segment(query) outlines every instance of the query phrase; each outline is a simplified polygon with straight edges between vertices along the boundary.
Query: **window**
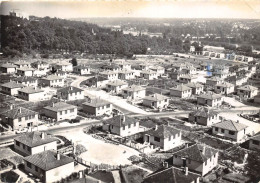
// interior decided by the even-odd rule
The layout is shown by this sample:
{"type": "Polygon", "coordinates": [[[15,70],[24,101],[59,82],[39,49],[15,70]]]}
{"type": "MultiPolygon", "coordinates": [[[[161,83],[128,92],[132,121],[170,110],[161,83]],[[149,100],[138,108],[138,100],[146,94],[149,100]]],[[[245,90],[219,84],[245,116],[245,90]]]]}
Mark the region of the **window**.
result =
{"type": "Polygon", "coordinates": [[[230,136],[231,135],[235,135],[235,132],[233,131],[229,131],[230,136]]]}
{"type": "Polygon", "coordinates": [[[31,152],[31,149],[28,145],[27,147],[27,151],[30,152],[31,152]]]}
{"type": "Polygon", "coordinates": [[[38,172],[38,168],[39,167],[35,166],[35,171],[38,172]]]}
{"type": "Polygon", "coordinates": [[[60,111],[60,115],[62,115],[62,111],[60,111]]]}
{"type": "Polygon", "coordinates": [[[158,137],[154,137],[154,141],[160,142],[160,138],[158,137]]]}
{"type": "Polygon", "coordinates": [[[65,114],[67,114],[67,110],[65,110],[65,114]]]}
{"type": "Polygon", "coordinates": [[[254,140],[251,142],[255,145],[259,145],[260,143],[259,141],[255,140],[254,140]]]}
{"type": "Polygon", "coordinates": [[[130,125],[129,123],[128,128],[131,128],[131,124],[130,125]]]}
{"type": "Polygon", "coordinates": [[[22,118],[18,118],[18,121],[21,122],[22,120],[22,118]]]}
{"type": "Polygon", "coordinates": [[[30,162],[25,163],[27,164],[27,167],[31,168],[32,167],[30,162]]]}
{"type": "Polygon", "coordinates": [[[225,130],[223,129],[221,129],[221,133],[224,133],[225,130]]]}
{"type": "Polygon", "coordinates": [[[110,104],[108,104],[107,103],[106,108],[110,108],[110,104]]]}
{"type": "Polygon", "coordinates": [[[134,127],[136,127],[136,123],[134,123],[134,127]]]}
{"type": "Polygon", "coordinates": [[[26,144],[23,144],[23,148],[24,150],[26,146],[24,145],[26,144]]]}
{"type": "Polygon", "coordinates": [[[171,136],[169,136],[169,142],[171,140],[171,136]]]}
{"type": "Polygon", "coordinates": [[[218,131],[218,127],[215,127],[215,131],[218,131]]]}
{"type": "Polygon", "coordinates": [[[73,113],[74,111],[74,109],[72,109],[71,108],[70,113],[73,113]]]}
{"type": "Polygon", "coordinates": [[[16,145],[19,146],[20,146],[20,142],[16,141],[16,145]]]}

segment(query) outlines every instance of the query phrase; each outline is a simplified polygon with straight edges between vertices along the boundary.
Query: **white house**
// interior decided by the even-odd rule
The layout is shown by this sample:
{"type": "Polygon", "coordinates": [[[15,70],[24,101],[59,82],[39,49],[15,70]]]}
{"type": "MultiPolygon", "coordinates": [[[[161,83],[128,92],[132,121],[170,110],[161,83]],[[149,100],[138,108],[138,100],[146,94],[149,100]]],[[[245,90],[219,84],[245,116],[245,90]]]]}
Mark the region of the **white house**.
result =
{"type": "Polygon", "coordinates": [[[20,61],[20,60],[16,62],[14,62],[14,65],[18,66],[18,68],[27,67],[31,67],[31,64],[30,63],[25,61],[20,61]]]}
{"type": "Polygon", "coordinates": [[[28,67],[24,67],[20,68],[17,68],[17,75],[22,76],[33,76],[34,74],[35,69],[28,67]]]}
{"type": "Polygon", "coordinates": [[[38,85],[38,79],[34,77],[21,76],[23,77],[19,77],[15,79],[15,81],[22,84],[26,86],[37,87],[38,85]]]}
{"type": "Polygon", "coordinates": [[[95,76],[91,78],[87,80],[86,79],[86,84],[89,88],[90,87],[105,88],[107,83],[110,81],[110,79],[109,81],[106,77],[100,76],[95,76]]]}
{"type": "Polygon", "coordinates": [[[113,71],[107,70],[99,73],[102,77],[104,77],[109,80],[117,80],[118,78],[118,73],[113,71]]]}
{"type": "Polygon", "coordinates": [[[38,70],[47,70],[45,71],[49,70],[50,66],[51,65],[47,62],[43,61],[37,61],[35,62],[34,62],[30,65],[33,65],[31,66],[38,70]]]}
{"type": "Polygon", "coordinates": [[[187,83],[186,86],[192,89],[192,94],[197,95],[201,94],[202,92],[203,94],[204,86],[203,85],[196,82],[189,82],[191,83],[187,83]]]}
{"type": "Polygon", "coordinates": [[[58,90],[57,92],[57,96],[62,99],[65,100],[77,100],[84,99],[84,90],[72,86],[68,86],[58,90]]]}
{"type": "Polygon", "coordinates": [[[220,107],[218,106],[222,105],[223,101],[223,97],[219,94],[211,93],[205,93],[207,94],[202,94],[197,97],[197,104],[210,106],[211,107],[220,107]]]}
{"type": "Polygon", "coordinates": [[[55,63],[54,67],[58,70],[60,70],[66,72],[72,72],[73,71],[73,67],[72,63],[71,63],[64,61],[60,61],[57,63],[55,63]]]}
{"type": "Polygon", "coordinates": [[[220,122],[220,118],[219,113],[213,110],[207,109],[209,108],[201,107],[203,108],[198,108],[198,109],[190,113],[189,114],[188,121],[191,122],[197,123],[197,124],[205,126],[211,126],[213,124],[220,122]]]}
{"type": "Polygon", "coordinates": [[[140,72],[140,77],[145,78],[143,79],[151,80],[159,78],[158,77],[157,73],[155,71],[149,70],[144,70],[140,72]]]}
{"type": "Polygon", "coordinates": [[[25,87],[20,89],[19,91],[18,89],[18,97],[24,100],[30,101],[34,102],[39,101],[44,99],[45,94],[44,90],[39,89],[41,88],[34,87],[28,86],[30,87],[25,87]]]}
{"type": "Polygon", "coordinates": [[[236,87],[232,84],[227,82],[222,82],[224,83],[220,83],[216,85],[215,84],[214,91],[215,93],[220,94],[228,95],[229,94],[234,93],[234,88],[236,87]]]}
{"type": "Polygon", "coordinates": [[[161,66],[154,66],[150,68],[151,70],[156,72],[158,76],[162,76],[165,72],[165,68],[161,66]]]}
{"type": "Polygon", "coordinates": [[[186,83],[184,84],[188,83],[195,82],[197,81],[197,77],[192,75],[183,75],[185,76],[180,76],[179,79],[180,84],[181,83],[186,83]]]}
{"type": "Polygon", "coordinates": [[[131,64],[130,64],[123,62],[121,63],[119,63],[118,66],[119,66],[121,70],[131,70],[131,64]]]}
{"type": "Polygon", "coordinates": [[[155,128],[150,130],[146,132],[145,133],[143,137],[144,142],[151,143],[149,144],[154,145],[155,149],[157,147],[159,147],[161,150],[166,151],[175,147],[179,146],[181,143],[181,138],[182,134],[180,130],[174,128],[169,126],[163,125],[157,126],[156,124],[155,128]]]}
{"type": "Polygon", "coordinates": [[[130,86],[126,88],[124,88],[122,94],[124,99],[125,98],[134,100],[137,99],[141,99],[145,97],[146,89],[140,86],[136,85],[131,85],[133,86],[130,86]]]}
{"type": "Polygon", "coordinates": [[[223,121],[218,123],[217,123],[212,126],[212,133],[218,136],[225,138],[234,140],[237,142],[238,142],[244,139],[248,133],[247,130],[248,128],[249,127],[241,123],[232,121],[223,121]]]}
{"type": "Polygon", "coordinates": [[[112,118],[108,119],[103,122],[103,126],[102,127],[104,131],[108,131],[109,132],[123,137],[135,134],[139,132],[139,121],[134,118],[129,117],[124,115],[120,115],[112,118]]]}
{"type": "Polygon", "coordinates": [[[129,70],[120,70],[118,73],[118,78],[124,80],[128,80],[135,79],[135,76],[133,71],[129,70]]]}
{"type": "Polygon", "coordinates": [[[106,85],[106,89],[109,93],[110,92],[118,94],[122,92],[121,91],[125,88],[128,87],[128,83],[124,81],[120,80],[115,80],[108,82],[106,85]]]}
{"type": "Polygon", "coordinates": [[[57,102],[59,103],[52,103],[52,105],[44,107],[43,110],[43,114],[46,116],[56,120],[57,121],[72,119],[75,119],[77,116],[77,107],[73,105],[62,102],[57,102]]]}
{"type": "Polygon", "coordinates": [[[223,78],[215,77],[210,77],[212,78],[207,78],[206,81],[206,85],[211,86],[213,86],[214,88],[215,85],[220,83],[224,81],[223,78]]]}
{"type": "Polygon", "coordinates": [[[210,172],[210,171],[218,165],[218,152],[217,150],[205,145],[197,144],[195,144],[178,151],[173,154],[173,165],[179,167],[188,167],[188,169],[194,171],[194,172],[198,172],[203,176],[210,172]]]}
{"type": "Polygon", "coordinates": [[[16,152],[18,152],[23,155],[27,156],[31,155],[45,151],[50,150],[57,150],[57,140],[59,139],[52,137],[54,136],[49,135],[45,132],[40,132],[37,131],[33,132],[28,132],[19,136],[14,138],[14,148],[16,152]]]}
{"type": "Polygon", "coordinates": [[[5,83],[1,85],[1,89],[3,93],[10,95],[18,95],[18,90],[19,90],[24,87],[26,86],[24,85],[23,84],[12,81],[11,82],[5,83]]]}
{"type": "Polygon", "coordinates": [[[44,77],[40,79],[40,83],[45,86],[56,87],[63,87],[64,85],[64,78],[54,75],[49,75],[46,77],[44,77]]]}
{"type": "Polygon", "coordinates": [[[143,105],[146,106],[154,108],[159,109],[167,108],[169,104],[169,97],[155,93],[155,94],[150,95],[143,98],[143,105]]]}
{"type": "Polygon", "coordinates": [[[43,152],[31,155],[24,158],[24,168],[26,172],[30,173],[35,176],[41,180],[41,182],[48,183],[56,182],[62,180],[60,179],[65,178],[69,176],[73,173],[74,169],[74,159],[65,155],[57,153],[56,151],[49,150],[43,152]]]}
{"type": "Polygon", "coordinates": [[[246,85],[242,86],[238,88],[237,89],[237,94],[239,97],[246,98],[252,98],[258,94],[258,88],[255,87],[250,85],[246,85]]]}
{"type": "Polygon", "coordinates": [[[16,70],[18,66],[13,64],[14,63],[4,63],[6,64],[2,64],[0,67],[0,71],[3,73],[13,74],[16,73],[16,70]]]}
{"type": "Polygon", "coordinates": [[[170,88],[170,95],[173,96],[182,98],[186,98],[191,97],[192,93],[192,88],[189,87],[182,84],[180,85],[178,85],[175,87],[170,88]]]}
{"type": "Polygon", "coordinates": [[[106,114],[109,115],[113,112],[112,111],[113,105],[109,102],[99,99],[94,99],[88,102],[86,102],[82,104],[83,108],[83,111],[88,114],[90,114],[96,116],[101,116],[106,114]]]}
{"type": "Polygon", "coordinates": [[[77,65],[79,66],[74,66],[73,68],[73,72],[77,74],[83,75],[90,74],[90,68],[84,65],[77,65]]]}

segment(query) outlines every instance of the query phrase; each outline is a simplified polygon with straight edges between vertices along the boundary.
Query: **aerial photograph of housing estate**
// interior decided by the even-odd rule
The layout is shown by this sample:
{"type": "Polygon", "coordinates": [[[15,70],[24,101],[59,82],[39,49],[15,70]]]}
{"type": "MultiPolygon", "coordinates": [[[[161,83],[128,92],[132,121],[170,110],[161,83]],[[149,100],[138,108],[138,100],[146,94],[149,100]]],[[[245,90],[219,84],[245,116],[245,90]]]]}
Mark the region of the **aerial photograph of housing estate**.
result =
{"type": "Polygon", "coordinates": [[[218,0],[140,1],[135,0],[117,1],[57,1],[3,1],[0,6],[0,182],[15,183],[196,183],[260,183],[260,0],[236,0],[222,1],[218,0]]]}

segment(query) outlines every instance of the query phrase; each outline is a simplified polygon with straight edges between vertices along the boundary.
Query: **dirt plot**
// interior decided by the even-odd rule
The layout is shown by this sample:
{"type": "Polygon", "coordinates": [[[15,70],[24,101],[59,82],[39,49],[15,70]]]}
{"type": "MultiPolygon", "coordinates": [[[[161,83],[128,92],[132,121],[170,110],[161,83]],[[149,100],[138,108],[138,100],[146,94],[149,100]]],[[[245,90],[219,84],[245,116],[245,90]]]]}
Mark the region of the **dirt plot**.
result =
{"type": "Polygon", "coordinates": [[[130,166],[122,169],[122,173],[124,178],[127,183],[140,183],[144,180],[142,179],[149,174],[148,172],[140,168],[134,167],[135,166],[130,166]]]}

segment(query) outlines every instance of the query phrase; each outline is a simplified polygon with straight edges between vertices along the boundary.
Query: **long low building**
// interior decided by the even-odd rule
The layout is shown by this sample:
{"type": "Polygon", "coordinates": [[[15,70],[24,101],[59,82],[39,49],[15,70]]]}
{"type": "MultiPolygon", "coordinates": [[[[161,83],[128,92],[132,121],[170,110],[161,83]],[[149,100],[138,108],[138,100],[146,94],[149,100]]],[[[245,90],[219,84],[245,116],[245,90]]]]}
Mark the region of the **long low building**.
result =
{"type": "Polygon", "coordinates": [[[82,104],[83,108],[83,111],[88,114],[96,116],[101,116],[105,114],[110,115],[112,112],[112,104],[109,102],[99,99],[94,99],[88,102],[86,102],[82,104]]]}

